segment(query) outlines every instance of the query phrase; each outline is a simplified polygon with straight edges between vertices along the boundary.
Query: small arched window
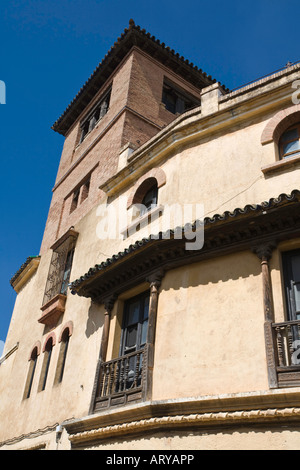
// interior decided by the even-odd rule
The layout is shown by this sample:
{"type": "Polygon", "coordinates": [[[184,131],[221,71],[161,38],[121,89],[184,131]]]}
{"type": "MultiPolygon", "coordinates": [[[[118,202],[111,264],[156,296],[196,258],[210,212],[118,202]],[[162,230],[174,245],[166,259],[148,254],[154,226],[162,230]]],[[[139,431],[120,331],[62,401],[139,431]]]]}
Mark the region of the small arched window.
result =
{"type": "Polygon", "coordinates": [[[151,177],[144,180],[137,189],[132,200],[132,204],[138,208],[139,214],[140,216],[146,213],[150,210],[157,205],[158,197],[158,185],[157,181],[155,177],[151,177]]]}
{"type": "Polygon", "coordinates": [[[57,384],[61,383],[62,381],[65,368],[67,354],[69,343],[69,341],[71,333],[68,327],[66,328],[65,328],[61,336],[61,344],[59,354],[54,383],[57,384]]]}
{"type": "Polygon", "coordinates": [[[32,351],[29,362],[29,368],[28,372],[27,377],[24,394],[24,399],[29,398],[31,391],[34,377],[35,373],[38,356],[39,352],[37,347],[35,347],[32,351]]]}
{"type": "Polygon", "coordinates": [[[142,215],[150,210],[157,205],[158,193],[158,189],[157,182],[155,181],[152,186],[148,189],[143,198],[142,201],[141,215],[142,215]]]}
{"type": "Polygon", "coordinates": [[[39,390],[41,391],[45,389],[49,370],[52,352],[54,344],[53,343],[53,339],[54,338],[50,337],[47,342],[44,349],[44,357],[41,374],[39,386],[39,390]]]}
{"type": "Polygon", "coordinates": [[[280,158],[283,159],[291,157],[300,155],[300,122],[288,128],[281,136],[279,140],[279,150],[280,158]]]}

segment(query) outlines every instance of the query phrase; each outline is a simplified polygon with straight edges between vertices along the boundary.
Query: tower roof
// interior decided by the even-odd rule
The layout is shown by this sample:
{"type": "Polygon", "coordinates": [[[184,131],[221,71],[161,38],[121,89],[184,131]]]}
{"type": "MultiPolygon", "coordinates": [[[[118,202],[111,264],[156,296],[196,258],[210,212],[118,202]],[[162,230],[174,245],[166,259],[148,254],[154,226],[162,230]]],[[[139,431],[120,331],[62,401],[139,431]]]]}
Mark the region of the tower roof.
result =
{"type": "Polygon", "coordinates": [[[65,110],[52,126],[52,129],[64,136],[69,129],[106,81],[115,69],[127,54],[134,46],[139,48],[151,56],[200,89],[210,85],[217,81],[180,55],[140,27],[131,19],[128,26],[117,40],[91,75],[65,110]]]}

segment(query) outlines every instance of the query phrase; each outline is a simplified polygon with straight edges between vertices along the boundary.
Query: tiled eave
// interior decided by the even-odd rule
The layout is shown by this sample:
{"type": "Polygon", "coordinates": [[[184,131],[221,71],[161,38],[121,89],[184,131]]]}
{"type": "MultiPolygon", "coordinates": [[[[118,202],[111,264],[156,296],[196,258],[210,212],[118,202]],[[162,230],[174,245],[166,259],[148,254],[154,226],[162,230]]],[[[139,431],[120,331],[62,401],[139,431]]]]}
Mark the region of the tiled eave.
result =
{"type": "Polygon", "coordinates": [[[10,282],[11,285],[17,293],[19,293],[21,289],[29,279],[30,279],[37,269],[40,261],[40,257],[38,256],[31,256],[26,259],[26,260],[22,265],[20,268],[11,279],[10,282]]]}
{"type": "Polygon", "coordinates": [[[117,40],[79,91],[75,97],[62,114],[53,125],[51,128],[64,136],[70,128],[106,81],[132,48],[137,47],[165,65],[198,88],[201,89],[217,81],[180,55],[138,26],[131,19],[128,26],[117,40]]]}
{"type": "MultiPolygon", "coordinates": [[[[186,240],[184,236],[186,227],[179,227],[170,231],[171,236],[167,240],[161,232],[158,236],[145,238],[132,244],[125,250],[90,268],[88,272],[70,284],[70,288],[73,294],[88,297],[95,301],[100,302],[110,295],[117,294],[130,288],[158,269],[165,270],[235,251],[250,249],[271,240],[275,243],[300,235],[300,190],[295,190],[288,194],[282,194],[260,204],[247,205],[243,208],[236,208],[233,212],[227,211],[223,214],[217,214],[212,217],[207,217],[201,222],[204,227],[204,247],[199,250],[185,250],[186,240]],[[173,236],[181,232],[182,238],[173,236]]],[[[196,226],[196,222],[190,226],[194,232],[196,226]]]]}

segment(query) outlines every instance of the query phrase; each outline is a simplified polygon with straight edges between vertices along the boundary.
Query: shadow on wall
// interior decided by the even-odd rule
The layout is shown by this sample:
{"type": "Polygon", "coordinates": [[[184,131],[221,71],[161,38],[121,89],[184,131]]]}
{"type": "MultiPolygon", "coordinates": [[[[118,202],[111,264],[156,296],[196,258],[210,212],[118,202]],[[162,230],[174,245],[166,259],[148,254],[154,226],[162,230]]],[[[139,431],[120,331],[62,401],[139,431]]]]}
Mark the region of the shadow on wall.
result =
{"type": "MultiPolygon", "coordinates": [[[[222,284],[231,281],[253,277],[261,276],[261,264],[259,258],[253,253],[244,251],[235,254],[224,256],[193,263],[167,271],[163,281],[163,291],[171,290],[175,291],[184,288],[201,286],[212,284],[222,284]]],[[[102,305],[91,302],[89,310],[85,333],[88,338],[104,326],[104,305],[102,305]]],[[[270,266],[275,270],[278,266],[270,266]]]]}
{"type": "Polygon", "coordinates": [[[88,338],[95,333],[98,329],[103,327],[104,321],[104,306],[91,302],[91,304],[88,313],[88,318],[86,326],[86,330],[85,333],[87,338],[88,338]]]}
{"type": "Polygon", "coordinates": [[[229,281],[233,281],[261,275],[261,263],[258,257],[253,253],[244,251],[239,253],[217,257],[186,265],[186,271],[184,266],[174,270],[169,271],[170,276],[165,276],[163,286],[163,290],[179,290],[180,288],[195,287],[202,285],[225,283],[229,281]]]}

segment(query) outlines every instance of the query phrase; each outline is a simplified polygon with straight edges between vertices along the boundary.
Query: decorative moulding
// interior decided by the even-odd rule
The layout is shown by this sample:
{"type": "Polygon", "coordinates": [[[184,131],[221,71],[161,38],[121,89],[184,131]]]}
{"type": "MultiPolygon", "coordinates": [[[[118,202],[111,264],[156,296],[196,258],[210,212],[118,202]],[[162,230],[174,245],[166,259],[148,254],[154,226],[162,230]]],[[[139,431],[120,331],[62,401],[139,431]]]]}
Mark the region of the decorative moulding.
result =
{"type": "Polygon", "coordinates": [[[207,429],[208,426],[230,426],[256,424],[264,424],[276,420],[285,422],[292,419],[299,420],[300,412],[300,408],[290,408],[278,409],[270,408],[262,410],[257,409],[253,410],[242,410],[236,411],[197,413],[197,414],[169,416],[153,417],[146,419],[108,426],[78,433],[69,435],[69,439],[73,445],[80,444],[90,441],[95,445],[95,440],[99,440],[107,438],[123,436],[128,436],[128,434],[137,433],[141,434],[147,431],[161,430],[165,428],[169,430],[172,429],[197,427],[196,429],[202,428],[207,429]]]}

